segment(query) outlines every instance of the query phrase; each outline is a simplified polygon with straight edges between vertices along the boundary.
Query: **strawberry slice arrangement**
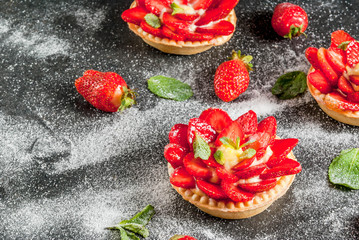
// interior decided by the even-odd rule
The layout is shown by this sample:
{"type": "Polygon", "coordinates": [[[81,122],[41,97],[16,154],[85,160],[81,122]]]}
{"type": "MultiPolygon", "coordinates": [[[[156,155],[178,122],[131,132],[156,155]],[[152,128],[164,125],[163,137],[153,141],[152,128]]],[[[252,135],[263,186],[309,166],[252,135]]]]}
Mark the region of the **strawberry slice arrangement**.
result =
{"type": "Polygon", "coordinates": [[[346,32],[342,30],[338,30],[331,34],[331,46],[327,49],[322,47],[318,49],[313,47],[307,48],[305,54],[308,60],[314,69],[308,76],[308,82],[322,93],[327,95],[324,99],[325,104],[332,109],[339,109],[344,110],[359,111],[359,43],[351,36],[346,32]]]}
{"type": "Polygon", "coordinates": [[[188,125],[182,124],[175,124],[169,134],[170,143],[165,147],[164,156],[174,170],[170,178],[171,184],[177,187],[190,189],[196,187],[213,199],[239,202],[250,201],[259,192],[267,191],[275,187],[280,177],[299,173],[301,169],[300,163],[287,156],[297,144],[299,139],[276,139],[277,124],[275,117],[268,117],[258,123],[257,115],[251,110],[233,121],[226,112],[220,109],[211,108],[204,111],[199,118],[190,119],[188,125]]]}
{"type": "Polygon", "coordinates": [[[235,28],[233,24],[225,19],[237,4],[240,0],[165,0],[136,0],[136,6],[123,12],[121,17],[126,22],[138,25],[146,32],[158,37],[172,39],[178,41],[209,41],[219,35],[231,35],[235,28]]]}

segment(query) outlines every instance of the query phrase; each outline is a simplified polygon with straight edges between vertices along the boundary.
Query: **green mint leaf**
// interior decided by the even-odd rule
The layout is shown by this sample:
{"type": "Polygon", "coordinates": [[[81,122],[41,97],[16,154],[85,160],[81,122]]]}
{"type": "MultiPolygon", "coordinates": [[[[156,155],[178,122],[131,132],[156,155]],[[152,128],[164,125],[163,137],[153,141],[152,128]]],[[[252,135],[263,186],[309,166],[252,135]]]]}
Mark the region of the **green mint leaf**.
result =
{"type": "Polygon", "coordinates": [[[120,224],[121,227],[132,232],[140,235],[144,237],[145,238],[149,236],[149,232],[147,228],[143,225],[135,223],[126,223],[124,224],[120,224]]]}
{"type": "Polygon", "coordinates": [[[179,101],[183,101],[188,99],[193,96],[193,92],[190,86],[176,79],[163,76],[153,76],[155,77],[151,77],[148,81],[148,87],[151,92],[158,96],[162,98],[174,100],[179,101]]]}
{"type": "Polygon", "coordinates": [[[134,234],[134,233],[127,231],[126,230],[127,236],[128,236],[130,240],[139,240],[141,239],[134,234]]]}
{"type": "Polygon", "coordinates": [[[341,185],[353,189],[359,189],[359,148],[355,148],[351,149],[343,150],[340,155],[333,159],[332,163],[330,164],[328,173],[329,175],[329,179],[331,183],[341,185]]]}
{"type": "Polygon", "coordinates": [[[257,151],[251,148],[250,148],[246,150],[239,156],[239,160],[249,159],[253,157],[254,155],[255,157],[256,152],[257,151]]]}
{"type": "Polygon", "coordinates": [[[239,147],[238,149],[248,146],[250,144],[255,142],[255,140],[249,140],[249,141],[245,143],[240,146],[239,147]]]}
{"type": "Polygon", "coordinates": [[[131,237],[131,234],[127,234],[129,233],[124,229],[121,227],[119,227],[121,240],[141,240],[136,236],[133,234],[131,237]],[[134,237],[136,238],[133,238],[134,237]]]}
{"type": "Polygon", "coordinates": [[[204,160],[208,160],[211,154],[211,150],[207,142],[195,132],[195,138],[193,143],[194,155],[195,158],[199,158],[198,157],[204,160]]]}
{"type": "MultiPolygon", "coordinates": [[[[338,45],[338,48],[344,50],[345,51],[347,47],[350,42],[351,41],[344,41],[346,42],[342,42],[342,43],[338,45]]],[[[358,40],[357,42],[359,42],[358,40]]]]}
{"type": "Polygon", "coordinates": [[[222,137],[221,139],[220,137],[220,141],[224,144],[223,145],[231,148],[236,149],[236,145],[233,141],[233,140],[227,137],[222,137]]]}
{"type": "Polygon", "coordinates": [[[154,28],[160,28],[161,26],[161,22],[159,18],[155,15],[151,13],[147,14],[144,18],[147,24],[148,24],[154,28]]]}
{"type": "Polygon", "coordinates": [[[225,161],[223,157],[223,152],[219,150],[218,150],[214,153],[214,157],[216,161],[216,162],[222,165],[226,162],[225,161]]]}
{"type": "Polygon", "coordinates": [[[155,213],[154,207],[151,205],[147,205],[141,212],[137,213],[134,217],[129,220],[125,220],[120,222],[119,224],[121,225],[129,223],[133,223],[143,225],[143,226],[147,225],[150,220],[155,213]]]}
{"type": "Polygon", "coordinates": [[[237,137],[236,140],[236,149],[240,149],[240,137],[237,137]]]}
{"type": "Polygon", "coordinates": [[[302,93],[306,90],[307,86],[306,75],[304,72],[298,71],[293,71],[295,72],[290,72],[283,75],[278,78],[275,84],[271,90],[272,94],[276,95],[278,97],[283,100],[285,99],[289,99],[293,98],[302,93]]]}
{"type": "Polygon", "coordinates": [[[178,13],[183,13],[184,11],[185,10],[178,5],[179,4],[173,3],[171,5],[172,11],[173,9],[172,15],[174,15],[178,13]]]}

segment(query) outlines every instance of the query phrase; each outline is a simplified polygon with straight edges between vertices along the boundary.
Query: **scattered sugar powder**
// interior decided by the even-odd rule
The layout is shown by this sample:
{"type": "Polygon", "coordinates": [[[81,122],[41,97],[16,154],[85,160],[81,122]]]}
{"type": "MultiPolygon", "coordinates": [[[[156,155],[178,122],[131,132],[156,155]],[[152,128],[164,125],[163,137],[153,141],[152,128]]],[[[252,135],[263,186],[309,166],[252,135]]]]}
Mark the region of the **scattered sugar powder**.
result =
{"type": "Polygon", "coordinates": [[[8,21],[5,19],[0,18],[0,34],[2,34],[8,32],[10,28],[10,24],[9,21],[8,21]]]}
{"type": "Polygon", "coordinates": [[[105,13],[106,13],[104,9],[97,9],[96,11],[91,9],[85,8],[79,8],[74,14],[75,16],[78,24],[83,28],[87,30],[94,31],[98,30],[100,27],[102,22],[105,18],[105,13]]]}

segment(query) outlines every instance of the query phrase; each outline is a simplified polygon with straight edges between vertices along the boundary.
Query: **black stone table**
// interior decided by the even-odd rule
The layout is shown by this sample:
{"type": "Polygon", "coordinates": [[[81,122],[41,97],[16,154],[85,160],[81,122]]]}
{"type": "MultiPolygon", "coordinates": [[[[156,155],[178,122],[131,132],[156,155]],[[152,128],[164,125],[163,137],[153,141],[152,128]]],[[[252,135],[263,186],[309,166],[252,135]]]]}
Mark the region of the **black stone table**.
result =
{"type": "Polygon", "coordinates": [[[116,239],[119,235],[103,229],[131,216],[148,204],[154,205],[157,213],[148,226],[151,239],[165,240],[177,233],[188,234],[201,239],[359,239],[359,191],[344,190],[329,183],[327,173],[330,161],[344,149],[358,147],[358,128],[337,122],[322,112],[309,93],[292,100],[281,101],[270,93],[270,88],[282,73],[297,70],[308,71],[309,65],[303,53],[308,46],[329,46],[331,32],[342,28],[359,39],[359,9],[357,0],[329,1],[312,0],[292,1],[305,9],[309,16],[308,38],[302,37],[290,41],[276,36],[270,25],[270,18],[277,1],[241,1],[236,8],[238,26],[231,42],[194,56],[178,56],[165,54],[147,45],[130,31],[119,15],[132,3],[122,0],[74,1],[2,0],[0,6],[0,217],[0,239],[116,239]],[[163,150],[168,141],[168,132],[175,123],[185,123],[209,107],[223,108],[234,118],[251,109],[257,112],[260,119],[273,114],[278,119],[278,135],[282,137],[297,137],[300,141],[294,152],[303,167],[289,191],[262,214],[243,220],[223,220],[209,216],[182,199],[170,186],[163,150]],[[139,93],[138,105],[122,113],[110,114],[96,110],[75,91],[74,82],[87,69],[118,72],[139,93]],[[213,77],[217,66],[226,59],[234,48],[254,57],[255,71],[251,73],[251,82],[247,91],[232,103],[224,103],[217,98],[213,89],[213,77]],[[156,75],[175,77],[191,85],[195,94],[189,101],[177,102],[158,98],[148,91],[146,79],[156,75]]]}

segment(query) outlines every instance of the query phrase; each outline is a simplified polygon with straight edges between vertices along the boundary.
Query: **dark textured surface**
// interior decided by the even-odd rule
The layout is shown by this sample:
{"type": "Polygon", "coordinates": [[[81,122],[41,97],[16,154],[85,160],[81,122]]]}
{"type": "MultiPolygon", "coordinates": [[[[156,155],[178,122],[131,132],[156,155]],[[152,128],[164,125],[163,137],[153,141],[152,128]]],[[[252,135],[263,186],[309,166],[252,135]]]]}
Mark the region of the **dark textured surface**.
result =
{"type": "Polygon", "coordinates": [[[358,191],[350,191],[336,188],[328,182],[327,169],[332,159],[343,149],[356,147],[359,140],[358,128],[336,122],[323,113],[308,93],[294,100],[279,101],[269,91],[278,76],[288,71],[298,70],[307,71],[309,67],[303,53],[308,46],[329,46],[331,32],[343,28],[359,39],[359,9],[357,1],[294,1],[306,10],[309,16],[308,39],[303,37],[290,41],[279,38],[270,27],[271,11],[278,2],[266,1],[241,1],[236,9],[238,20],[237,30],[229,43],[195,56],[175,56],[162,53],[148,46],[128,30],[119,15],[130,5],[130,1],[2,1],[0,11],[0,207],[0,239],[115,239],[117,235],[102,229],[134,214],[151,202],[158,212],[148,226],[151,233],[149,239],[166,239],[177,233],[188,234],[202,239],[359,239],[358,191]],[[206,215],[184,200],[170,187],[163,152],[169,129],[176,123],[185,123],[210,106],[224,108],[234,118],[253,108],[261,118],[274,114],[278,121],[278,134],[282,137],[298,137],[300,141],[294,152],[303,167],[287,194],[276,202],[265,212],[249,219],[234,221],[222,220],[206,215]],[[138,105],[122,114],[108,114],[95,110],[76,92],[73,82],[87,69],[119,72],[130,86],[139,92],[138,105]],[[251,75],[251,86],[241,97],[230,103],[223,103],[214,94],[212,83],[215,70],[233,48],[254,56],[255,71],[251,75]],[[176,102],[157,98],[147,90],[146,78],[159,74],[177,78],[191,85],[195,95],[187,102],[176,102]]]}

